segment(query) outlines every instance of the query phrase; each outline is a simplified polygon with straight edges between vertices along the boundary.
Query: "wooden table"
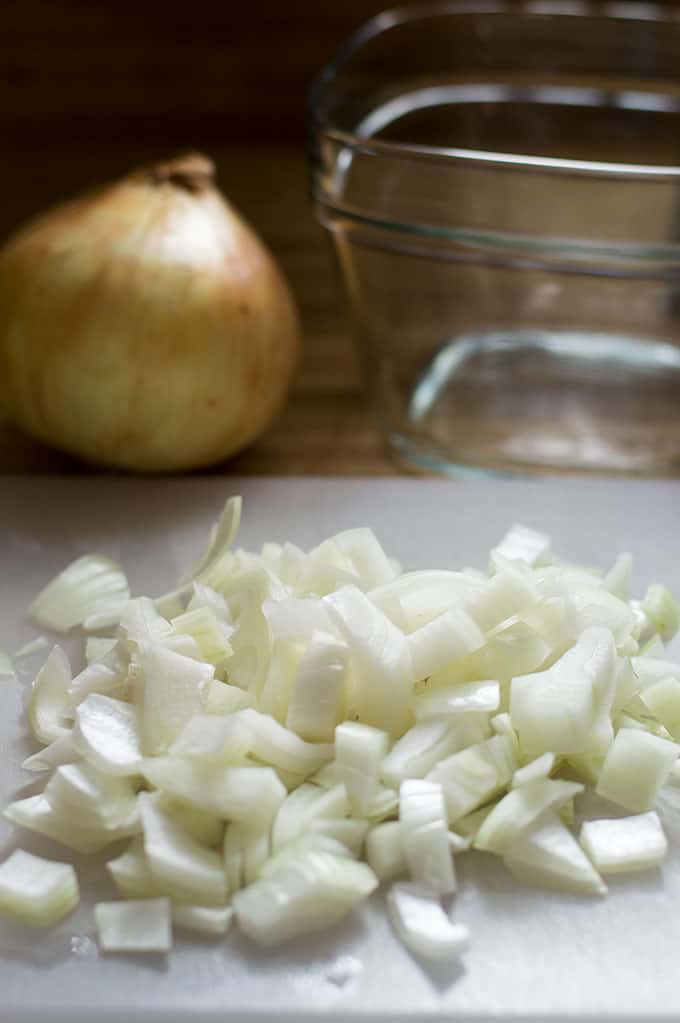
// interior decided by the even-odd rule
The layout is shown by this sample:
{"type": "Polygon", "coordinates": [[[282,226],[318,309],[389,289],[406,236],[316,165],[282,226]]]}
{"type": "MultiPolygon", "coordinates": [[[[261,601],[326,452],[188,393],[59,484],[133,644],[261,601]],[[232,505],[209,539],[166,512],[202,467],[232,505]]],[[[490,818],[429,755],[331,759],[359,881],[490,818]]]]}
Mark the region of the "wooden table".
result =
{"type": "MultiPolygon", "coordinates": [[[[256,227],[282,265],[297,297],[304,329],[304,352],[288,405],[276,423],[251,448],[215,471],[245,474],[384,474],[396,471],[387,456],[365,400],[330,244],[316,223],[309,198],[305,156],[305,96],[312,78],[350,32],[387,3],[382,0],[346,0],[341,4],[321,5],[315,0],[254,0],[246,5],[222,0],[112,2],[107,0],[26,1],[0,5],[0,136],[3,140],[0,239],[25,218],[96,183],[114,178],[146,160],[162,158],[188,146],[204,149],[217,160],[223,191],[256,227]]],[[[0,472],[83,472],[86,467],[23,436],[8,423],[0,422],[0,472]]]]}

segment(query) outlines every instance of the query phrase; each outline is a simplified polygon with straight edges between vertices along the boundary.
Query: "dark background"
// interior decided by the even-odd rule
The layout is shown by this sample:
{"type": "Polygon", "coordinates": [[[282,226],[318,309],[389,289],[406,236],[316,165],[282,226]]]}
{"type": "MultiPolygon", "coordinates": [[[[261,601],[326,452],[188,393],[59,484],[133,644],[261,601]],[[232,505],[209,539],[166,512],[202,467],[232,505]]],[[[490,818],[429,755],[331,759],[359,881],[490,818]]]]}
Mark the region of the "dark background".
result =
{"type": "MultiPolygon", "coordinates": [[[[228,178],[229,150],[304,147],[306,95],[310,82],[343,39],[366,18],[388,4],[379,0],[306,0],[121,0],[105,3],[88,0],[4,0],[0,5],[0,123],[5,201],[0,212],[0,232],[47,199],[80,189],[95,176],[110,177],[141,160],[191,145],[215,153],[228,178]]],[[[276,186],[276,166],[271,166],[271,185],[276,186]]]]}
{"type": "MultiPolygon", "coordinates": [[[[0,137],[2,141],[0,221],[0,241],[29,216],[96,183],[112,179],[150,159],[166,157],[189,147],[202,149],[216,160],[222,191],[259,231],[280,263],[297,297],[304,330],[302,361],[285,412],[255,445],[222,468],[241,473],[375,474],[392,471],[366,403],[330,245],[315,220],[308,193],[305,144],[306,97],[310,83],[341,42],[366,19],[390,4],[386,0],[61,0],[0,0],[0,137]]],[[[8,423],[0,420],[0,471],[82,471],[82,465],[29,440],[8,423]]]]}

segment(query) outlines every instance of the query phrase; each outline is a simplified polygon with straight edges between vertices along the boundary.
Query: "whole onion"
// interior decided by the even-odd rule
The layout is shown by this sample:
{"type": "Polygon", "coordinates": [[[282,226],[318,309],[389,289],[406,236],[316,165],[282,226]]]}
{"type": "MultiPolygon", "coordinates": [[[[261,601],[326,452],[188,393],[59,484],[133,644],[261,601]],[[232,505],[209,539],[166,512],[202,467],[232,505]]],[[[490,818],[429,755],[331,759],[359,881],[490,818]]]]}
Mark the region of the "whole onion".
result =
{"type": "Polygon", "coordinates": [[[299,330],[293,300],[282,275],[260,240],[215,188],[213,163],[203,155],[191,154],[142,169],[95,192],[51,210],[19,231],[0,252],[0,402],[13,420],[32,435],[81,457],[113,466],[150,471],[189,469],[216,463],[248,444],[267,426],[284,401],[296,359],[299,330]]]}

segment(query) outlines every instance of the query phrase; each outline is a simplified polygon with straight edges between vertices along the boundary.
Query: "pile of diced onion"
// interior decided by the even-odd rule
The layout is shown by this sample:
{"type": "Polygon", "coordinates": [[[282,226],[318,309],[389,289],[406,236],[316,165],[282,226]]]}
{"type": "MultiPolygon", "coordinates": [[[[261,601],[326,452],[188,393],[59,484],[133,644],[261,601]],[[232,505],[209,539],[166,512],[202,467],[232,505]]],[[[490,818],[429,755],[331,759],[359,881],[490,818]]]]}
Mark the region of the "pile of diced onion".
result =
{"type": "MultiPolygon", "coordinates": [[[[456,860],[480,850],[495,854],[519,881],[595,897],[606,894],[606,875],[655,867],[667,852],[666,836],[654,808],[660,787],[677,776],[680,728],[680,667],[664,658],[662,646],[678,629],[680,608],[664,585],[651,585],[641,601],[630,598],[631,556],[623,554],[606,574],[558,560],[546,536],[515,525],[491,552],[488,571],[437,569],[402,573],[369,529],[350,529],[305,552],[292,544],[265,543],[259,555],[232,548],[240,517],[240,499],[229,499],[196,571],[174,591],[159,598],[131,597],[123,570],[104,556],[82,556],[45,588],[31,609],[34,622],[56,631],[85,630],[87,666],[74,677],[65,653],[55,646],[34,683],[27,711],[33,734],[43,746],[23,766],[47,777],[42,793],[13,802],[4,812],[10,820],[84,854],[112,848],[106,867],[118,897],[94,907],[102,950],[167,951],[174,926],[222,936],[232,922],[258,943],[269,944],[333,925],[384,883],[394,931],[412,952],[430,958],[455,959],[467,945],[466,921],[455,920],[456,860]],[[602,818],[583,820],[581,795],[587,788],[598,793],[602,818]]],[[[72,865],[16,851],[0,867],[0,912],[32,923],[52,925],[78,904],[78,882],[72,865]]]]}

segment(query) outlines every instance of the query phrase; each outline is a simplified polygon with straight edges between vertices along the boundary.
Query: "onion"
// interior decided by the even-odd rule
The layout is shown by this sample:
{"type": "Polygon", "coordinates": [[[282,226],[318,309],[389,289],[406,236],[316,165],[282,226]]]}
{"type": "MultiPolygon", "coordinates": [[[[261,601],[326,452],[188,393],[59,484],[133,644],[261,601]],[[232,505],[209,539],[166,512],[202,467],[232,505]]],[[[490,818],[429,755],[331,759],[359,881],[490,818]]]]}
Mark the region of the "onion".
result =
{"type": "Polygon", "coordinates": [[[72,865],[47,860],[21,850],[16,850],[0,867],[0,911],[20,921],[46,926],[56,923],[75,908],[79,900],[79,890],[75,871],[72,865]]]}
{"type": "Polygon", "coordinates": [[[43,215],[15,235],[0,254],[0,398],[9,416],[35,437],[87,459],[125,468],[156,471],[185,469],[217,463],[253,440],[269,423],[285,398],[298,347],[297,319],[289,289],[261,241],[215,189],[213,162],[198,154],[189,154],[144,169],[43,215]]]}
{"type": "MultiPolygon", "coordinates": [[[[544,535],[515,526],[491,553],[489,573],[434,570],[402,574],[370,530],[354,529],[329,537],[308,553],[289,544],[264,544],[259,555],[232,548],[240,516],[240,499],[229,499],[198,565],[170,594],[127,599],[123,572],[99,559],[94,576],[69,571],[50,586],[63,594],[68,627],[107,615],[116,634],[87,643],[87,667],[72,679],[68,659],[56,646],[36,678],[26,710],[35,735],[46,746],[23,765],[46,776],[43,791],[6,807],[6,818],[80,852],[93,854],[127,838],[106,867],[121,897],[146,903],[101,905],[96,909],[102,948],[164,951],[169,947],[171,923],[212,935],[224,935],[233,916],[241,930],[265,945],[334,924],[383,882],[397,882],[386,899],[396,933],[416,955],[454,959],[468,940],[464,925],[452,924],[439,899],[456,891],[455,857],[481,850],[496,855],[516,880],[583,895],[607,894],[602,875],[657,866],[667,854],[667,839],[652,807],[664,782],[679,779],[680,667],[665,657],[662,642],[676,628],[676,600],[661,586],[650,587],[643,601],[629,600],[630,558],[623,557],[606,576],[560,562],[544,535]],[[587,804],[575,801],[586,788],[638,816],[608,820],[587,820],[587,804]],[[112,592],[117,607],[101,607],[112,592]]],[[[41,924],[75,898],[71,888],[30,909],[23,869],[15,873],[0,865],[0,910],[41,924]]]]}

